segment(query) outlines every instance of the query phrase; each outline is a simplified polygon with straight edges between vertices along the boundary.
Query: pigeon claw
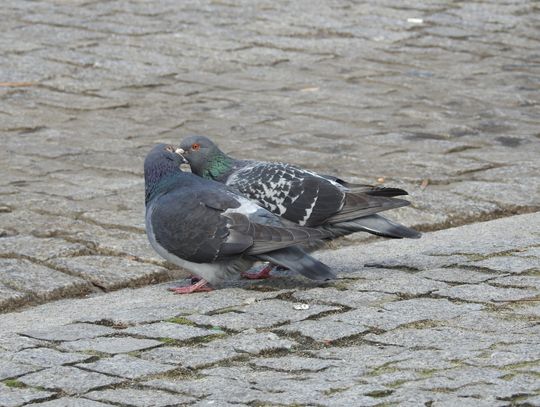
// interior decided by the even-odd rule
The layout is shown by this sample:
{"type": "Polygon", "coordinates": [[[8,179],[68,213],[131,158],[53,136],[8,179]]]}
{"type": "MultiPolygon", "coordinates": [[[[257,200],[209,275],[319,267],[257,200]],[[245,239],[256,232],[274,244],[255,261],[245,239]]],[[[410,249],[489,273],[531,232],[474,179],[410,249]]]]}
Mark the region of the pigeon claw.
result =
{"type": "Polygon", "coordinates": [[[254,279],[262,279],[271,278],[270,272],[274,269],[274,265],[272,263],[268,263],[267,265],[262,268],[259,272],[253,273],[249,273],[245,272],[241,274],[244,278],[256,280],[254,279]]]}
{"type": "Polygon", "coordinates": [[[170,290],[176,294],[188,294],[198,292],[208,292],[213,290],[213,288],[209,286],[207,281],[203,279],[201,279],[195,283],[188,286],[175,287],[169,288],[169,292],[170,290]]]}

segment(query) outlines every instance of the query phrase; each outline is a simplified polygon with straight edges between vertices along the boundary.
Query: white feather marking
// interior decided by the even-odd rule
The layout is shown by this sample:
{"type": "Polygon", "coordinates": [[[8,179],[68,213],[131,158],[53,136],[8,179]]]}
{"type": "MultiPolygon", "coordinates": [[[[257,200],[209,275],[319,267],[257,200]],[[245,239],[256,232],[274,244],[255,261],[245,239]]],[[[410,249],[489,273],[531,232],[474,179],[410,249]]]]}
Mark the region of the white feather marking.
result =
{"type": "Polygon", "coordinates": [[[302,226],[306,224],[306,223],[309,219],[318,199],[318,194],[317,194],[311,206],[306,211],[306,213],[304,217],[299,223],[302,226]]]}

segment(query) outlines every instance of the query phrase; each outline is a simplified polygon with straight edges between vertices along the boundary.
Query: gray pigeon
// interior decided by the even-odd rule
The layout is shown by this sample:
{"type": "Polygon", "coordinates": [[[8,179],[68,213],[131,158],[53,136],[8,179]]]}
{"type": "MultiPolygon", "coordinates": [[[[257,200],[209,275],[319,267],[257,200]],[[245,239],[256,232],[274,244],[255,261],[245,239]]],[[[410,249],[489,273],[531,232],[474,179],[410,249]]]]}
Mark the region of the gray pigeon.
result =
{"type": "Polygon", "coordinates": [[[305,253],[298,245],[326,238],[329,232],[298,226],[284,227],[279,217],[234,192],[228,186],[179,170],[183,159],[172,146],[161,144],[153,148],[146,158],[144,165],[145,178],[146,230],[151,246],[165,259],[190,271],[203,279],[191,286],[173,289],[177,294],[208,290],[207,283],[214,284],[236,277],[248,269],[257,261],[268,261],[297,272],[311,279],[324,280],[336,278],[328,266],[305,253]]]}
{"type": "Polygon", "coordinates": [[[377,213],[387,210],[409,205],[408,201],[394,197],[407,194],[406,190],[348,183],[336,177],[318,174],[286,163],[237,160],[221,151],[209,138],[202,136],[189,136],[182,141],[178,150],[190,164],[192,172],[206,179],[212,179],[234,188],[240,193],[275,214],[298,225],[314,227],[328,231],[333,238],[361,231],[391,238],[418,238],[422,235],[414,230],[387,219],[377,213]]]}

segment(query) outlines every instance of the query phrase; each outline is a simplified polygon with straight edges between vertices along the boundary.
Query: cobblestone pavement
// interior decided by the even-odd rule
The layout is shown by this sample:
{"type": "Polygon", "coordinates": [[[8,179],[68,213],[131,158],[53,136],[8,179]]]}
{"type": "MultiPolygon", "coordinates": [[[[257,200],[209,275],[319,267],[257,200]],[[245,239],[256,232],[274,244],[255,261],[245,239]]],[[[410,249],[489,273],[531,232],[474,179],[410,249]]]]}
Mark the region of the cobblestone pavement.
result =
{"type": "MultiPolygon", "coordinates": [[[[203,133],[214,137],[223,147],[238,156],[289,161],[355,181],[382,182],[410,190],[413,206],[393,211],[396,219],[426,231],[540,209],[538,51],[540,44],[537,2],[529,1],[449,3],[445,1],[359,4],[342,0],[314,6],[310,2],[250,1],[180,1],[4,0],[0,20],[0,136],[2,140],[0,194],[0,309],[7,310],[60,298],[168,280],[183,274],[166,267],[150,248],[144,235],[142,161],[150,146],[159,141],[177,142],[189,133],[203,133]]],[[[366,237],[359,233],[342,244],[360,243],[366,237]]]]}
{"type": "Polygon", "coordinates": [[[0,402],[0,406],[39,405],[51,406],[156,405],[415,405],[450,406],[540,405],[538,329],[540,189],[539,3],[533,1],[323,2],[248,1],[4,0],[0,13],[0,173],[0,402]],[[393,211],[394,219],[428,232],[420,241],[376,241],[357,233],[319,256],[343,277],[322,288],[300,279],[277,278],[264,284],[241,282],[211,293],[180,297],[167,292],[163,285],[134,289],[187,276],[162,260],[152,251],[144,235],[142,161],[154,142],[176,142],[191,133],[207,134],[235,156],[287,161],[356,181],[403,187],[411,193],[412,206],[393,211]]]}
{"type": "Polygon", "coordinates": [[[322,259],[335,265],[340,279],[320,287],[305,279],[277,277],[262,283],[252,282],[207,293],[179,296],[167,292],[165,284],[136,289],[126,289],[85,299],[68,299],[41,305],[22,312],[0,315],[0,406],[18,406],[32,402],[31,406],[171,406],[182,405],[387,406],[391,405],[464,406],[540,406],[540,336],[539,213],[506,218],[426,234],[421,241],[384,241],[319,253],[322,259]]]}

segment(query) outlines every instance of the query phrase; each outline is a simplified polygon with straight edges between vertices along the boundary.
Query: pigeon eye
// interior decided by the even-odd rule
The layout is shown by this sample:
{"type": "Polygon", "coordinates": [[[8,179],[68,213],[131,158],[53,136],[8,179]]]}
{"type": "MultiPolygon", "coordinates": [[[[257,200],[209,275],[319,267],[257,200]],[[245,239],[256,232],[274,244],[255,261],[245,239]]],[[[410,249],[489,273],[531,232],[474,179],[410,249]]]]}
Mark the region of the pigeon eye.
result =
{"type": "Polygon", "coordinates": [[[192,144],[191,148],[193,151],[197,151],[200,150],[200,144],[196,143],[192,144]]]}
{"type": "Polygon", "coordinates": [[[164,149],[169,152],[173,152],[175,151],[173,147],[172,146],[168,146],[164,149]]]}

